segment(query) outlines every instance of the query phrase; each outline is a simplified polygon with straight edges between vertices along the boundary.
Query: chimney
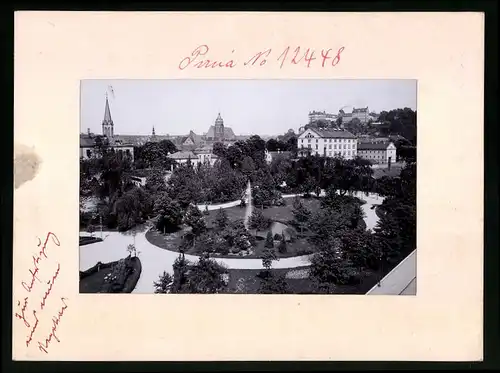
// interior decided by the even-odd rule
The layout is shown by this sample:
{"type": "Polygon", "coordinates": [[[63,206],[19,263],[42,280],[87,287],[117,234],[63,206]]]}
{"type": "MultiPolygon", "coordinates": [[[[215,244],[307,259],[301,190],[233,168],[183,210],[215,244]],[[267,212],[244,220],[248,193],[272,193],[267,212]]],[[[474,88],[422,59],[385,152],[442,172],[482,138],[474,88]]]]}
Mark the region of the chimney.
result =
{"type": "Polygon", "coordinates": [[[91,131],[90,133],[90,129],[89,127],[87,132],[90,137],[91,131]]]}

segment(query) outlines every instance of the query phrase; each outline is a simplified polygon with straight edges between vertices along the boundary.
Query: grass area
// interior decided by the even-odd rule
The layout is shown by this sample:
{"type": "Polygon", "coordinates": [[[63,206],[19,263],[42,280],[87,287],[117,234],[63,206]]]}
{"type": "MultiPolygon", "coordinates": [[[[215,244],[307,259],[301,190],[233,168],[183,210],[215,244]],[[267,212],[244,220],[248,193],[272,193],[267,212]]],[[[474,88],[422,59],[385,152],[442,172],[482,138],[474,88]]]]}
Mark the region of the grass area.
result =
{"type": "Polygon", "coordinates": [[[402,169],[402,165],[397,164],[399,165],[391,165],[391,169],[390,170],[386,167],[387,168],[379,168],[373,169],[373,177],[376,179],[380,178],[384,176],[391,177],[396,177],[400,175],[402,169]]]}
{"type": "MultiPolygon", "coordinates": [[[[258,293],[261,279],[257,276],[261,270],[241,269],[229,269],[229,282],[226,291],[229,293],[237,293],[254,294],[258,293]]],[[[301,267],[292,269],[273,269],[272,271],[277,275],[285,276],[285,280],[292,294],[317,294],[313,282],[310,278],[288,278],[292,273],[296,273],[300,271],[307,272],[307,267],[301,267]]],[[[380,277],[379,273],[372,271],[366,271],[361,274],[359,283],[351,285],[340,285],[335,289],[335,294],[365,294],[376,284],[380,277]]]]}
{"type": "MultiPolygon", "coordinates": [[[[262,209],[263,215],[275,221],[279,221],[286,224],[288,220],[294,219],[293,218],[292,210],[293,198],[286,198],[285,200],[287,204],[286,206],[275,206],[262,209]]],[[[245,208],[236,206],[230,208],[224,209],[228,217],[229,221],[243,220],[245,215],[245,208]]],[[[301,198],[303,205],[313,211],[320,209],[320,198],[310,197],[312,198],[301,198]]],[[[208,227],[213,226],[218,210],[212,210],[204,217],[208,227]]],[[[259,208],[261,207],[255,206],[253,208],[259,208]]]]}

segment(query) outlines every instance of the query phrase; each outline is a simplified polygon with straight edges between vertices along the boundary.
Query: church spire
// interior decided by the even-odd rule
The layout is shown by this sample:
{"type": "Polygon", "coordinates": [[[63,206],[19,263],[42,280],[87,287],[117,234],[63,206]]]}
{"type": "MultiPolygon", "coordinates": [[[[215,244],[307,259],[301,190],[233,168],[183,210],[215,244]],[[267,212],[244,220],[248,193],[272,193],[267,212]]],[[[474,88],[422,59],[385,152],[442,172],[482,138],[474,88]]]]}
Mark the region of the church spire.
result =
{"type": "Polygon", "coordinates": [[[107,92],[106,91],[106,96],[105,109],[104,118],[102,122],[102,132],[103,136],[106,136],[111,143],[113,141],[114,133],[114,125],[111,116],[108,98],[107,92]]]}
{"type": "Polygon", "coordinates": [[[152,135],[155,136],[155,129],[153,125],[152,130],[152,135]]]}
{"type": "Polygon", "coordinates": [[[103,123],[112,124],[113,122],[111,116],[107,91],[106,93],[106,97],[105,110],[103,123]]]}

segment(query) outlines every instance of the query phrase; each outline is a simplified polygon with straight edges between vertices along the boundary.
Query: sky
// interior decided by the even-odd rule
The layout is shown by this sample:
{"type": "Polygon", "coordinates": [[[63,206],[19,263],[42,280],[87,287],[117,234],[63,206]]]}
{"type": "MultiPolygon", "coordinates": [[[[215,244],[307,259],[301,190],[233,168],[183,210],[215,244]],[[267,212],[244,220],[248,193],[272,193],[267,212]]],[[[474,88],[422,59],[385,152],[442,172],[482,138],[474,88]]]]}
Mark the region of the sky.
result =
{"type": "Polygon", "coordinates": [[[231,127],[236,135],[280,135],[292,128],[296,133],[299,127],[308,123],[308,113],[313,110],[324,111],[335,114],[343,107],[345,112],[350,112],[353,107],[369,107],[370,112],[409,107],[416,111],[417,91],[417,80],[343,80],[325,79],[263,80],[253,79],[239,80],[207,79],[161,80],[82,80],[81,85],[81,110],[80,131],[86,133],[87,129],[99,135],[102,131],[101,125],[104,115],[106,92],[108,96],[115,134],[124,135],[150,135],[154,126],[157,135],[186,135],[191,130],[200,135],[208,131],[220,111],[225,127],[231,127]]]}

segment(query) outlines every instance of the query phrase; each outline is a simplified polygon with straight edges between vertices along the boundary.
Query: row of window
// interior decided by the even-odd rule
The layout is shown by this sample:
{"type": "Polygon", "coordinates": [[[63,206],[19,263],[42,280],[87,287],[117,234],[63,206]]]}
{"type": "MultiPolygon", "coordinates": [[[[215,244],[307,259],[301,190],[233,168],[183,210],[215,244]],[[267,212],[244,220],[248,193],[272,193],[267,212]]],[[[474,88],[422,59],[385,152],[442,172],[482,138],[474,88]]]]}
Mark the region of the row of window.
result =
{"type": "MultiPolygon", "coordinates": [[[[336,142],[342,142],[355,144],[355,140],[353,139],[335,139],[329,138],[331,139],[321,139],[324,140],[326,142],[331,142],[329,143],[336,142]]],[[[310,143],[313,136],[311,135],[307,135],[306,138],[308,138],[308,143],[310,143]]],[[[301,139],[301,143],[303,143],[305,139],[301,139]]],[[[316,139],[316,143],[318,143],[320,139],[316,139]]]]}
{"type": "MultiPolygon", "coordinates": [[[[353,145],[351,148],[351,144],[347,144],[347,148],[345,143],[343,146],[343,149],[352,149],[350,148],[355,149],[355,148],[353,145]]],[[[333,149],[337,150],[337,145],[335,144],[334,143],[333,149]]],[[[338,146],[339,151],[341,148],[342,150],[342,146],[340,143],[338,146]]],[[[315,149],[317,149],[319,148],[318,144],[316,144],[315,147],[315,149]]],[[[329,145],[328,149],[332,149],[332,145],[329,145]]],[[[310,149],[311,148],[311,144],[308,144],[308,148],[310,149]]],[[[325,148],[326,150],[326,147],[325,148]]]]}

